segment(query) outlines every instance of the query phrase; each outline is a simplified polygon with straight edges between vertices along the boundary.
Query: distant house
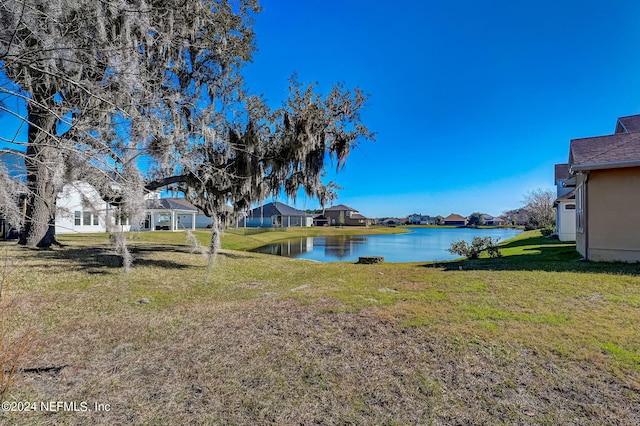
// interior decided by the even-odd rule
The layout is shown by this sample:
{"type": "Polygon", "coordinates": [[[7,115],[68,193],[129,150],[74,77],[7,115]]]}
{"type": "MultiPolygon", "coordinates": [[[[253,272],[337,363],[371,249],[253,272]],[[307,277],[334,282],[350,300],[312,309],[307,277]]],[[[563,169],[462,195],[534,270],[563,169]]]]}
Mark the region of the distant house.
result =
{"type": "Polygon", "coordinates": [[[497,217],[487,214],[483,214],[482,217],[484,221],[484,225],[489,226],[502,226],[505,224],[505,220],[501,217],[497,217]]]}
{"type": "Polygon", "coordinates": [[[313,226],[328,226],[329,224],[328,219],[322,214],[315,214],[313,217],[313,226]]]}
{"type": "Polygon", "coordinates": [[[237,227],[311,227],[313,224],[313,215],[312,215],[279,202],[272,202],[256,208],[248,212],[246,216],[238,220],[237,227]]]}
{"type": "Polygon", "coordinates": [[[414,214],[407,217],[409,224],[416,225],[435,225],[437,221],[435,217],[432,217],[428,215],[414,214]]]}
{"type": "Polygon", "coordinates": [[[379,220],[379,224],[386,226],[397,226],[406,223],[406,219],[394,218],[386,218],[380,221],[379,220]]]}
{"type": "Polygon", "coordinates": [[[350,226],[369,226],[372,220],[360,214],[357,210],[343,204],[338,205],[325,209],[325,216],[330,226],[339,226],[343,225],[350,226]]]}
{"type": "Polygon", "coordinates": [[[566,186],[570,180],[569,169],[569,165],[565,163],[562,164],[556,164],[554,168],[554,177],[557,193],[557,197],[554,203],[556,210],[556,226],[558,238],[562,241],[576,241],[576,214],[575,191],[570,187],[566,186]]]}
{"type": "Polygon", "coordinates": [[[466,218],[458,214],[452,213],[451,214],[443,219],[443,225],[448,226],[465,226],[467,222],[466,218]]]}
{"type": "Polygon", "coordinates": [[[576,248],[587,260],[640,262],[640,198],[639,194],[640,182],[640,115],[618,118],[615,129],[615,133],[611,135],[571,140],[569,150],[569,172],[575,181],[570,184],[575,185],[576,227],[576,248]]]}
{"type": "MultiPolygon", "coordinates": [[[[7,177],[17,182],[26,183],[26,170],[23,155],[21,152],[11,149],[2,149],[0,152],[0,166],[7,175],[7,177]]],[[[0,239],[17,238],[18,232],[14,225],[9,222],[9,219],[0,212],[0,239]]],[[[19,215],[23,208],[25,199],[24,194],[18,194],[14,200],[2,200],[5,202],[13,204],[14,212],[19,215]]]]}

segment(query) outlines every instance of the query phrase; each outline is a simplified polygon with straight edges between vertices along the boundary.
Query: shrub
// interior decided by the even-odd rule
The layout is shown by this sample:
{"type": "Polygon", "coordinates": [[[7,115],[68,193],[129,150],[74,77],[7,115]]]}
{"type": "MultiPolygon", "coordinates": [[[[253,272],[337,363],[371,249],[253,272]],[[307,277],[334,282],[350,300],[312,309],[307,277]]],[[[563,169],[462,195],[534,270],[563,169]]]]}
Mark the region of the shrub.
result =
{"type": "Polygon", "coordinates": [[[545,227],[540,230],[541,234],[545,237],[548,237],[552,235],[555,231],[552,227],[545,227]]]}
{"type": "Polygon", "coordinates": [[[459,241],[454,241],[448,251],[453,254],[457,254],[465,257],[469,259],[477,259],[482,251],[487,251],[487,252],[491,258],[501,257],[501,254],[498,248],[497,244],[499,240],[498,239],[494,241],[491,237],[474,237],[471,243],[463,240],[459,241]]]}

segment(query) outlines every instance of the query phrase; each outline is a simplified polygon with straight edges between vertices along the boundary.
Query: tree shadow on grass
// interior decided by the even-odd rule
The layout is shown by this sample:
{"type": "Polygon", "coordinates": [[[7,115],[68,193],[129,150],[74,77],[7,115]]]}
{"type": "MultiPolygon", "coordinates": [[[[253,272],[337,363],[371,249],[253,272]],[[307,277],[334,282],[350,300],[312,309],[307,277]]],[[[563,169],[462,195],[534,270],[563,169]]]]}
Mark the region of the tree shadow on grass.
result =
{"type": "MultiPolygon", "coordinates": [[[[122,257],[106,246],[102,247],[79,247],[65,246],[64,248],[52,250],[39,250],[37,256],[46,262],[48,268],[64,268],[70,266],[78,267],[86,271],[91,274],[107,274],[109,269],[115,269],[122,268],[123,264],[122,257]]],[[[160,252],[173,252],[190,253],[184,246],[177,246],[173,247],[163,246],[151,247],[131,247],[129,248],[134,258],[133,266],[148,267],[153,267],[171,269],[186,269],[192,265],[179,263],[172,260],[160,259],[150,259],[145,255],[160,252]]]]}
{"type": "Polygon", "coordinates": [[[575,244],[569,244],[544,237],[534,237],[527,239],[515,240],[500,246],[501,253],[507,252],[505,256],[498,258],[484,258],[473,260],[459,260],[426,264],[421,266],[439,268],[448,271],[471,270],[521,271],[567,272],[590,273],[603,273],[635,276],[640,275],[640,263],[604,262],[591,262],[582,260],[582,256],[575,250],[575,244]],[[516,249],[516,253],[509,253],[510,249],[516,249]]]}
{"type": "Polygon", "coordinates": [[[219,256],[226,257],[232,259],[255,259],[255,257],[250,255],[237,253],[235,252],[223,251],[219,251],[217,255],[219,256]]]}

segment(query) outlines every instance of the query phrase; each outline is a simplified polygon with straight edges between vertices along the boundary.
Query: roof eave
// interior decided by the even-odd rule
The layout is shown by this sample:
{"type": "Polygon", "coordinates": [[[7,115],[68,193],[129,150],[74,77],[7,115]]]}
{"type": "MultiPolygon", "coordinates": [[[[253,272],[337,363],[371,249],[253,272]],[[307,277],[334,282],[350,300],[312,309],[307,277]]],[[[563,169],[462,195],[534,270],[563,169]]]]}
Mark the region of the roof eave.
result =
{"type": "Polygon", "coordinates": [[[573,176],[571,177],[565,181],[564,181],[562,186],[565,188],[572,188],[576,187],[577,183],[577,181],[576,176],[573,176]]]}
{"type": "Polygon", "coordinates": [[[597,163],[577,164],[573,164],[569,167],[571,172],[577,172],[595,170],[615,169],[620,168],[636,167],[640,167],[640,160],[629,160],[627,161],[621,161],[611,162],[597,163]]]}
{"type": "Polygon", "coordinates": [[[198,214],[197,210],[178,209],[166,208],[147,208],[146,211],[153,212],[171,212],[173,211],[181,213],[190,213],[188,214],[194,213],[198,214]]]}

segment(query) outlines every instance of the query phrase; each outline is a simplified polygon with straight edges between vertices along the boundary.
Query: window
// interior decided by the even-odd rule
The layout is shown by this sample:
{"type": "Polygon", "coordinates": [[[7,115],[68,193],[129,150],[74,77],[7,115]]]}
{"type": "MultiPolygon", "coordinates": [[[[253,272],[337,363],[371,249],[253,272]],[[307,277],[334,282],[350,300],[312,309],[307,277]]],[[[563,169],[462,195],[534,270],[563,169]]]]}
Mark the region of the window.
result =
{"type": "Polygon", "coordinates": [[[99,225],[99,221],[97,213],[96,215],[93,215],[93,225],[95,226],[99,225]]]}
{"type": "Polygon", "coordinates": [[[577,186],[576,193],[576,231],[580,232],[584,232],[584,185],[577,186]]]}
{"type": "Polygon", "coordinates": [[[129,223],[128,217],[126,213],[120,210],[118,210],[115,215],[115,224],[118,225],[128,225],[129,223]]]}
{"type": "Polygon", "coordinates": [[[565,204],[564,209],[567,210],[576,210],[576,205],[574,204],[565,204]]]}
{"type": "Polygon", "coordinates": [[[81,211],[74,211],[74,225],[77,226],[81,226],[81,211]]]}
{"type": "Polygon", "coordinates": [[[91,212],[83,212],[83,226],[89,226],[91,225],[92,217],[91,212]]]}

